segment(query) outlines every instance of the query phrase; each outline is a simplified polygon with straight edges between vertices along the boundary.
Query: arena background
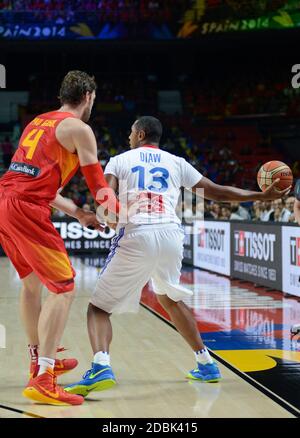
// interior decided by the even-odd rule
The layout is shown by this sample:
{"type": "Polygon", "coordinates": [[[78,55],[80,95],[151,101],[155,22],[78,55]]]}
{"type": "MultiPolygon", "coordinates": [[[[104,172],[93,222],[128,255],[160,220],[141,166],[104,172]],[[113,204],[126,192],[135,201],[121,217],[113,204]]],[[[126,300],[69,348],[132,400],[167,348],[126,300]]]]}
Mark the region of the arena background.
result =
{"type": "MultiPolygon", "coordinates": [[[[17,1],[1,0],[0,5],[0,64],[5,67],[6,78],[1,80],[0,101],[0,176],[7,169],[23,128],[35,115],[58,107],[58,87],[65,73],[75,68],[94,74],[98,84],[97,98],[90,123],[96,135],[100,162],[104,168],[110,157],[128,149],[128,135],[132,124],[138,115],[154,115],[163,122],[164,131],[161,147],[185,158],[206,176],[218,183],[258,190],[256,174],[262,164],[271,160],[282,160],[291,167],[295,179],[300,178],[300,77],[298,83],[296,75],[300,68],[297,46],[300,34],[300,2],[295,0],[258,1],[210,0],[180,1],[147,0],[101,1],[17,1]]],[[[185,264],[199,269],[186,270],[184,282],[192,285],[207,284],[204,274],[215,273],[215,283],[227,300],[237,285],[254,293],[246,308],[254,309],[263,299],[273,304],[261,309],[251,323],[238,323],[242,313],[241,308],[206,310],[203,301],[190,303],[196,314],[199,307],[199,328],[207,334],[207,345],[229,366],[242,373],[290,412],[298,416],[300,408],[299,383],[300,359],[297,344],[289,341],[289,326],[300,318],[299,300],[300,295],[299,268],[300,233],[293,216],[293,191],[282,202],[235,204],[205,202],[203,218],[199,200],[193,199],[189,208],[185,199],[178,204],[178,212],[183,212],[186,231],[185,264]],[[264,338],[263,344],[249,335],[254,332],[264,338]],[[262,244],[253,250],[257,238],[262,244]],[[254,367],[252,354],[257,359],[254,367]]],[[[64,239],[70,254],[80,255],[84,263],[97,268],[103,266],[114,232],[108,229],[101,233],[85,229],[73,220],[53,210],[53,221],[64,239]]],[[[63,192],[65,196],[73,199],[78,206],[93,209],[93,201],[79,173],[63,192]]],[[[149,287],[144,290],[142,304],[166,320],[164,312],[153,300],[153,294],[149,287]]]]}

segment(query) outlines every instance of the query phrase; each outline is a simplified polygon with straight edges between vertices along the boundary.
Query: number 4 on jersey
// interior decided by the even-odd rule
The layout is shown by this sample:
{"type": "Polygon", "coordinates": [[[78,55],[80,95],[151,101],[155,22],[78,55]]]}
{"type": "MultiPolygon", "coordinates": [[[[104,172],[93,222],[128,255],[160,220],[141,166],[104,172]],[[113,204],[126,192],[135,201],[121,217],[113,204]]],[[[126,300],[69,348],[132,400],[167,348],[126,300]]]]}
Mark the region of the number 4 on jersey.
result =
{"type": "Polygon", "coordinates": [[[31,160],[35,152],[37,146],[42,135],[43,135],[44,131],[43,129],[32,129],[28,134],[23,141],[22,144],[23,147],[28,147],[29,149],[26,155],[26,159],[27,159],[31,160]]]}

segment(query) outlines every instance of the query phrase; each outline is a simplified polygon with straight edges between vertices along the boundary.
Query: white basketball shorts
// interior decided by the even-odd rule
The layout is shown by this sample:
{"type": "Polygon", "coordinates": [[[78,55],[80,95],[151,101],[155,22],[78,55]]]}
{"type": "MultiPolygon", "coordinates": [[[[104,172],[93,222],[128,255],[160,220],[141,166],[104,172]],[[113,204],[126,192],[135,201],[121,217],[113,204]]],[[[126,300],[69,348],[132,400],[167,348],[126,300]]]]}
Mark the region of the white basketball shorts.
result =
{"type": "Polygon", "coordinates": [[[104,267],[100,273],[95,289],[90,301],[95,306],[109,313],[138,312],[142,289],[151,278],[154,292],[159,295],[166,295],[171,299],[177,302],[192,295],[192,291],[180,285],[180,278],[183,253],[183,246],[184,232],[178,224],[154,224],[150,225],[129,225],[121,229],[114,239],[104,267]]]}

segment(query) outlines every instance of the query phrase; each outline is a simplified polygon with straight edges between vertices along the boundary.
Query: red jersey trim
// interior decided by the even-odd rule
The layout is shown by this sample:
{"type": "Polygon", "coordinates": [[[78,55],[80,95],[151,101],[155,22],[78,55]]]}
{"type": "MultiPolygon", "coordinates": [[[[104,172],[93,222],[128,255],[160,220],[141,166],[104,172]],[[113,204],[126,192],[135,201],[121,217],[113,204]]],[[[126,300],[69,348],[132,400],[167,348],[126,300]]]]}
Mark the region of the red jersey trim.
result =
{"type": "Polygon", "coordinates": [[[150,145],[144,145],[140,147],[144,147],[151,148],[159,149],[159,147],[158,146],[150,145]]]}

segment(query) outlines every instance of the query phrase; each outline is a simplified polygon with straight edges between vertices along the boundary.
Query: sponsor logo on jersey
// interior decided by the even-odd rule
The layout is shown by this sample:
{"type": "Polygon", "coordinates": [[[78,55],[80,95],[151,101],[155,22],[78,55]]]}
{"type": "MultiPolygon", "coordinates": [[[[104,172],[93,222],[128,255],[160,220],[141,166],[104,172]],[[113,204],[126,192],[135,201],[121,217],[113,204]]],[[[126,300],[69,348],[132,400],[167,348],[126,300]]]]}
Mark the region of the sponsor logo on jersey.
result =
{"type": "Polygon", "coordinates": [[[22,173],[30,176],[35,177],[39,176],[41,172],[40,168],[36,167],[33,166],[29,164],[16,162],[12,162],[10,165],[9,170],[15,172],[22,173]]]}

